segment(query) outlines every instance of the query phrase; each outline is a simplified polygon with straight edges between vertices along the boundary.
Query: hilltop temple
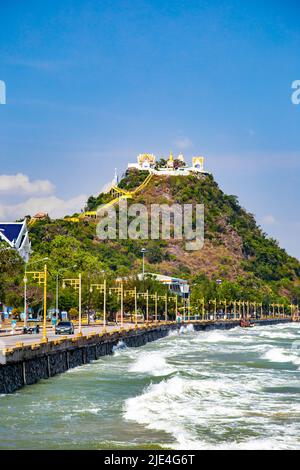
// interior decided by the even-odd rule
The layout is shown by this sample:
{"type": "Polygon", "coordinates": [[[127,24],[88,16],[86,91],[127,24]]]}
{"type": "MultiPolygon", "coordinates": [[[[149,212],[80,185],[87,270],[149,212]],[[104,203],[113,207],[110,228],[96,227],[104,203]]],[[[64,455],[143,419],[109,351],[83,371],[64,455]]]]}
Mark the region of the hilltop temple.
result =
{"type": "Polygon", "coordinates": [[[204,169],[204,157],[200,156],[196,156],[192,158],[192,164],[190,167],[186,162],[183,154],[179,154],[175,159],[171,151],[167,160],[162,159],[158,161],[157,160],[155,155],[147,153],[139,154],[137,157],[137,163],[128,163],[128,170],[133,168],[142,171],[148,170],[151,173],[159,175],[188,175],[192,173],[201,173],[208,174],[204,169]]]}

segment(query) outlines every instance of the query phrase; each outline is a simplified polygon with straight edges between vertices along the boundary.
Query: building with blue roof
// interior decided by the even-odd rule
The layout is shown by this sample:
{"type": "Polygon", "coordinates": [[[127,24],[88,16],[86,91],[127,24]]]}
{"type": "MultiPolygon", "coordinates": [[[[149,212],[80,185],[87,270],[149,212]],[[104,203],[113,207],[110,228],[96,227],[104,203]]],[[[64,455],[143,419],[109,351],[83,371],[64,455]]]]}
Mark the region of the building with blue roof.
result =
{"type": "Polygon", "coordinates": [[[0,222],[0,240],[3,242],[8,244],[11,249],[15,249],[26,263],[29,261],[31,250],[31,245],[27,228],[26,219],[22,222],[0,222]]]}

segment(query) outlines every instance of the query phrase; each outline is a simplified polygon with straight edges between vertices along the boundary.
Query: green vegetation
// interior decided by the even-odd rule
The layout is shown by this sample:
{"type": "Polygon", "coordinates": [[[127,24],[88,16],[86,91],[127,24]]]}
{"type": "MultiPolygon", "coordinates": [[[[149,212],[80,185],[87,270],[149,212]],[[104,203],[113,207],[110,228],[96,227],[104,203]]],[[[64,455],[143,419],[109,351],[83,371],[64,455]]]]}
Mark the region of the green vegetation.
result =
{"type": "MultiPolygon", "coordinates": [[[[141,271],[142,259],[140,249],[145,246],[148,250],[145,257],[146,271],[168,274],[189,279],[193,286],[193,295],[192,300],[195,305],[199,298],[244,299],[260,301],[266,304],[273,302],[287,303],[300,303],[300,263],[279,247],[276,241],[268,237],[256,223],[254,216],[241,207],[236,196],[223,194],[212,176],[192,175],[191,176],[155,177],[137,198],[138,202],[149,204],[150,202],[187,203],[203,203],[205,207],[205,245],[201,252],[184,252],[183,243],[164,240],[151,241],[135,240],[119,240],[99,241],[96,237],[96,223],[83,220],[78,223],[72,223],[65,220],[39,220],[30,229],[34,260],[49,256],[49,306],[55,306],[55,275],[60,269],[60,286],[62,278],[74,276],[81,271],[83,278],[83,298],[84,308],[92,307],[101,309],[102,295],[89,290],[89,284],[102,282],[104,273],[110,286],[117,276],[133,277],[127,284],[138,283],[134,276],[141,271]],[[216,279],[222,279],[222,284],[218,287],[216,279]]],[[[17,308],[22,307],[24,267],[14,252],[2,250],[0,262],[0,300],[17,308]]],[[[139,186],[149,173],[132,171],[126,173],[119,186],[131,190],[139,186]]],[[[70,288],[60,289],[60,306],[65,309],[77,308],[77,293],[70,288]]],[[[41,289],[33,284],[28,287],[29,305],[39,308],[42,297],[41,289]]],[[[93,210],[100,204],[106,203],[111,199],[111,195],[101,194],[88,199],[86,209],[93,210]]],[[[119,307],[118,297],[110,296],[108,312],[116,311],[119,307]]],[[[164,289],[159,285],[148,280],[147,288],[151,291],[164,289]]],[[[130,309],[132,300],[128,299],[126,307],[130,309]]],[[[144,290],[144,284],[137,287],[144,290]]]]}
{"type": "Polygon", "coordinates": [[[133,190],[142,184],[149,174],[149,172],[147,171],[141,171],[134,169],[131,170],[126,172],[124,176],[120,182],[118,186],[123,189],[128,190],[128,191],[133,190]]]}
{"type": "Polygon", "coordinates": [[[241,237],[242,243],[242,250],[244,258],[243,265],[244,270],[254,274],[259,279],[267,281],[279,281],[283,279],[296,280],[300,275],[300,264],[298,260],[288,255],[285,250],[280,248],[275,240],[267,237],[256,223],[253,215],[247,212],[239,204],[236,196],[224,194],[219,188],[211,175],[203,177],[191,176],[190,175],[188,185],[186,179],[178,177],[172,178],[170,182],[172,190],[172,194],[176,202],[183,203],[192,202],[199,203],[203,203],[205,207],[205,227],[206,237],[212,240],[216,243],[220,240],[220,234],[225,233],[228,228],[232,229],[241,237]]]}

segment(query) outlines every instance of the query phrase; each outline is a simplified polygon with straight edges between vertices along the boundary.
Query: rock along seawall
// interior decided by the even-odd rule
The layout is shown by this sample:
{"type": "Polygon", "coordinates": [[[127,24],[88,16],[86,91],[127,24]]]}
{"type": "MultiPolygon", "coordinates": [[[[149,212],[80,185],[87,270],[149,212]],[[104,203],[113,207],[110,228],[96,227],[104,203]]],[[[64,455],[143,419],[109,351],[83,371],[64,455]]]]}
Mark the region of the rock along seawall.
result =
{"type": "MultiPolygon", "coordinates": [[[[128,347],[138,347],[167,336],[170,330],[179,329],[182,325],[168,323],[141,327],[134,329],[118,331],[102,334],[90,334],[86,336],[69,338],[62,338],[46,343],[37,343],[30,345],[15,347],[6,351],[0,357],[0,394],[12,393],[26,385],[36,384],[40,379],[47,379],[68,370],[91,362],[103,356],[112,354],[119,341],[123,341],[128,347]]],[[[239,321],[226,321],[193,323],[194,330],[199,331],[218,329],[230,329],[239,325],[239,321]]],[[[268,325],[291,321],[287,319],[275,319],[273,320],[261,320],[255,322],[258,324],[268,325]]]]}

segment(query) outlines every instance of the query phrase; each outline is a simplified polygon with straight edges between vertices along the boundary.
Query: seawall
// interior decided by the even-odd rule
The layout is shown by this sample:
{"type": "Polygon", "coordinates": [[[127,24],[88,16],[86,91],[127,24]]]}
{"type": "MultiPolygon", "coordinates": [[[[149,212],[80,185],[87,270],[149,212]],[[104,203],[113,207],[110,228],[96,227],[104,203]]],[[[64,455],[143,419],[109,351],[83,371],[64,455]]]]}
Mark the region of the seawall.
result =
{"type": "MultiPolygon", "coordinates": [[[[80,337],[62,338],[46,343],[38,343],[26,346],[22,345],[6,350],[0,357],[0,394],[12,393],[26,385],[34,384],[43,379],[47,379],[68,370],[91,362],[103,356],[112,354],[115,346],[122,340],[128,347],[138,347],[167,336],[170,330],[179,329],[179,325],[172,323],[144,326],[134,329],[98,334],[92,334],[80,337]]],[[[239,321],[231,320],[212,322],[193,322],[194,330],[199,331],[218,329],[230,329],[239,325],[239,321]]],[[[255,321],[257,324],[268,325],[289,322],[289,319],[268,319],[255,321]]]]}

